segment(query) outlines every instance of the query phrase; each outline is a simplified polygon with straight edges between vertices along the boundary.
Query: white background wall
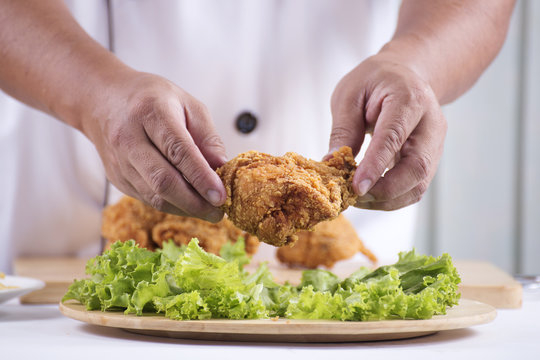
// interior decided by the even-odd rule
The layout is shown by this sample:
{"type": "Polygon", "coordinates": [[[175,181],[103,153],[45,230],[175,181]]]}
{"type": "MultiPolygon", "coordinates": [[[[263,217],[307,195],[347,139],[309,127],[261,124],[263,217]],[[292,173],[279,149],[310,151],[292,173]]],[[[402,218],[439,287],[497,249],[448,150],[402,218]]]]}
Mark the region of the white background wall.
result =
{"type": "Polygon", "coordinates": [[[487,260],[512,273],[540,273],[540,1],[530,0],[520,0],[516,6],[507,40],[500,54],[477,83],[466,95],[444,109],[449,125],[444,155],[437,175],[428,194],[422,201],[418,232],[418,248],[424,252],[436,254],[448,251],[454,258],[463,259],[467,258],[487,260]]]}

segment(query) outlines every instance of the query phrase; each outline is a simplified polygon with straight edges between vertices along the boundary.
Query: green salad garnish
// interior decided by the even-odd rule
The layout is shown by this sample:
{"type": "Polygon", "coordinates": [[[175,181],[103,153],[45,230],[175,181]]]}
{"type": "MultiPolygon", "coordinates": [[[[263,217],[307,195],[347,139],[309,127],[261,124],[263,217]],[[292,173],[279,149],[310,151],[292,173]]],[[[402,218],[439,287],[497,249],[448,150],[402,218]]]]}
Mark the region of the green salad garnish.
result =
{"type": "Polygon", "coordinates": [[[73,299],[85,305],[88,310],[119,311],[140,315],[148,313],[163,314],[169,318],[179,320],[220,318],[233,319],[261,319],[279,316],[291,319],[322,319],[350,321],[359,321],[393,319],[427,319],[438,314],[445,314],[447,307],[456,305],[459,299],[458,286],[460,279],[448,253],[437,258],[417,254],[413,251],[400,253],[397,263],[372,270],[361,268],[343,281],[327,270],[307,270],[303,272],[301,283],[297,286],[276,283],[266,264],[261,264],[256,271],[250,274],[243,267],[250,261],[244,250],[244,240],[223,246],[219,256],[204,251],[198,244],[198,240],[194,239],[186,246],[178,247],[172,242],[165,243],[163,249],[154,252],[139,247],[134,241],[118,242],[103,254],[87,261],[86,272],[91,278],[74,281],[61,301],[73,299]]]}

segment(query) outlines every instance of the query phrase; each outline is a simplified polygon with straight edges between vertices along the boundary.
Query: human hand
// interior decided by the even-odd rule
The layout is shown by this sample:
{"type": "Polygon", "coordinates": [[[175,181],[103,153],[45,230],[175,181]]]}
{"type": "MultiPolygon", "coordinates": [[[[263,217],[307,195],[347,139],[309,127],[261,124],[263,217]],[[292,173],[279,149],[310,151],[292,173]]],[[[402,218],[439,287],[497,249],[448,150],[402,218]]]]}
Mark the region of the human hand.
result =
{"type": "Polygon", "coordinates": [[[433,178],[442,153],[447,124],[435,95],[428,84],[409,68],[384,55],[375,55],[360,64],[341,80],[334,91],[331,102],[333,122],[330,144],[331,152],[344,145],[350,146],[355,156],[359,151],[367,133],[372,133],[372,138],[365,155],[359,164],[353,179],[353,189],[359,195],[356,206],[361,208],[381,210],[395,210],[419,201],[433,178]]]}
{"type": "Polygon", "coordinates": [[[111,79],[107,88],[99,93],[91,105],[95,109],[83,118],[80,128],[95,145],[102,159],[108,178],[119,190],[148,204],[159,210],[173,214],[191,216],[215,222],[220,220],[224,214],[218,208],[225,200],[226,194],[222,181],[213,170],[226,162],[225,148],[215,129],[205,106],[183,90],[159,76],[129,70],[124,74],[119,74],[117,79],[111,79]]]}

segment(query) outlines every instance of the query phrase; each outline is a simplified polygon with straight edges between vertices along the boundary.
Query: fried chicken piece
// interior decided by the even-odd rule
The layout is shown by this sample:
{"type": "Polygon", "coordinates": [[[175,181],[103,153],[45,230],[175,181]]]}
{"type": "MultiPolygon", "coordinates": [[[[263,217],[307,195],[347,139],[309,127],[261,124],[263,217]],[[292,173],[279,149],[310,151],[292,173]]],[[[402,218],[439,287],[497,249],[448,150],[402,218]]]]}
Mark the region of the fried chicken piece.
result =
{"type": "Polygon", "coordinates": [[[350,258],[358,252],[363,253],[372,263],[376,263],[377,259],[374,254],[365,247],[351,223],[342,214],[333,220],[321,222],[314,227],[312,231],[298,231],[298,240],[291,246],[282,247],[277,250],[276,255],[279,261],[290,266],[300,266],[310,268],[316,268],[321,265],[330,268],[338,261],[350,258]]]}
{"type": "Polygon", "coordinates": [[[106,207],[103,212],[102,235],[108,242],[105,248],[109,248],[112,243],[119,241],[135,240],[140,246],[152,250],[162,246],[163,242],[172,239],[177,245],[188,244],[191,239],[195,237],[199,239],[201,248],[218,255],[221,248],[227,241],[236,242],[241,235],[245,241],[246,252],[251,255],[258,250],[259,242],[257,238],[237,228],[229,221],[225,219],[215,224],[195,218],[172,215],[161,212],[133,198],[126,196],[115,204],[106,207]]]}
{"type": "Polygon", "coordinates": [[[199,245],[206,251],[218,255],[222,246],[229,241],[233,243],[237,241],[239,237],[243,237],[245,242],[245,249],[248,254],[252,255],[257,251],[259,244],[257,238],[237,228],[226,218],[215,224],[196,218],[186,217],[171,215],[167,215],[162,222],[156,224],[152,230],[152,238],[157,245],[161,248],[164,241],[172,240],[178,245],[186,245],[195,237],[199,239],[199,245]]]}
{"type": "Polygon", "coordinates": [[[152,250],[156,247],[151,236],[152,228],[167,215],[131,197],[125,196],[115,204],[108,206],[103,210],[102,217],[102,235],[110,243],[118,241],[125,241],[133,239],[141,246],[152,250]]]}
{"type": "Polygon", "coordinates": [[[322,162],[307,159],[295,153],[290,152],[281,157],[277,157],[255,151],[250,151],[239,155],[221,167],[217,171],[225,186],[228,198],[222,208],[236,226],[258,237],[259,240],[275,246],[281,246],[293,243],[297,238],[296,233],[300,230],[309,230],[319,222],[335,218],[350,205],[354,203],[356,198],[352,188],[352,179],[356,166],[350,147],[342,147],[327,160],[322,162]]]}

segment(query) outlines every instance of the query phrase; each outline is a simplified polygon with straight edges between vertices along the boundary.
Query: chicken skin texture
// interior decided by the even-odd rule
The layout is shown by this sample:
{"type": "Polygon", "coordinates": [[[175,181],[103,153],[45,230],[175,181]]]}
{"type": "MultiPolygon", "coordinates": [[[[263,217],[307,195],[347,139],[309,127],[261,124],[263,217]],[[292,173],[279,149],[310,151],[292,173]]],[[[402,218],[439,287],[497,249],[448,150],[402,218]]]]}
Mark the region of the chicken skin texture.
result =
{"type": "Polygon", "coordinates": [[[102,225],[102,235],[108,242],[105,248],[109,248],[111,244],[117,241],[126,241],[132,239],[142,247],[152,250],[163,246],[163,242],[172,240],[178,245],[186,245],[195,237],[199,239],[199,244],[206,251],[218,255],[222,246],[229,241],[235,243],[239,237],[243,237],[245,241],[245,250],[250,256],[258,250],[259,242],[257,238],[237,228],[226,218],[215,224],[200,219],[167,214],[159,211],[133,198],[126,196],[116,203],[108,206],[103,210],[102,225]]]}
{"type": "Polygon", "coordinates": [[[146,205],[140,201],[124,195],[117,203],[105,207],[102,213],[102,236],[108,241],[109,245],[119,240],[124,242],[131,239],[141,246],[150,250],[154,250],[156,245],[152,238],[151,232],[154,225],[162,221],[166,215],[151,207],[146,205]]]}
{"type": "Polygon", "coordinates": [[[298,240],[291,246],[285,246],[278,249],[276,255],[279,261],[293,267],[297,267],[316,268],[320,266],[324,266],[328,268],[332,268],[336,262],[350,258],[358,252],[362,252],[374,265],[377,261],[375,255],[365,247],[351,223],[341,214],[336,219],[319,223],[313,229],[313,231],[298,231],[298,240]]]}
{"type": "Polygon", "coordinates": [[[342,147],[328,159],[322,162],[307,159],[295,153],[290,152],[280,157],[254,151],[244,152],[228,162],[217,170],[226,188],[227,198],[222,208],[232,222],[241,229],[259,238],[259,240],[275,246],[281,246],[293,243],[298,239],[296,233],[300,230],[310,230],[319,222],[335,218],[350,205],[355,203],[356,197],[352,188],[352,180],[356,166],[350,147],[342,147]]]}
{"type": "Polygon", "coordinates": [[[214,254],[219,255],[221,248],[225,243],[230,242],[235,243],[239,237],[244,238],[245,248],[247,254],[252,255],[257,251],[259,244],[257,238],[237,228],[226,218],[215,224],[196,218],[172,215],[168,214],[163,220],[155,225],[152,230],[152,239],[160,248],[164,242],[171,240],[178,245],[187,245],[195,237],[199,239],[199,245],[206,251],[214,254]]]}

